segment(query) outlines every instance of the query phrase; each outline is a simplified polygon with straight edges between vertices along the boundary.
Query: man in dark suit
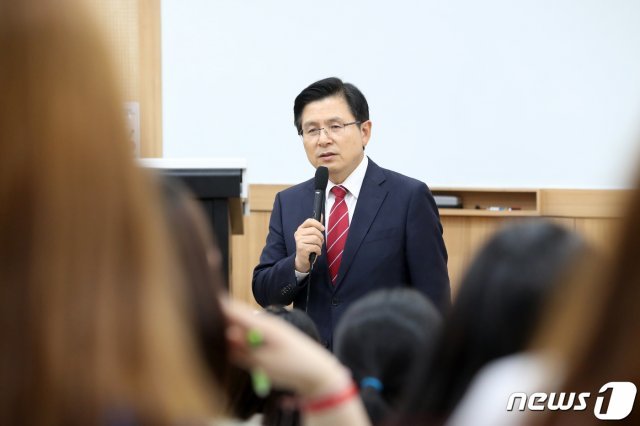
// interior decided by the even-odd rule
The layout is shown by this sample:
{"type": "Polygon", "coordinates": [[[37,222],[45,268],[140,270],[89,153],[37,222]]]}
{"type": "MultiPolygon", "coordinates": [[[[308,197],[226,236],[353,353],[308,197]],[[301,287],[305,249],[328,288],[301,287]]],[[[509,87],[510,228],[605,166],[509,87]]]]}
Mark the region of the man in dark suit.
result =
{"type": "Polygon", "coordinates": [[[345,310],[353,301],[376,289],[410,285],[422,292],[443,312],[450,304],[450,288],[447,269],[447,253],[442,237],[442,228],[432,195],[424,183],[380,167],[363,154],[371,135],[371,123],[366,99],[355,86],[335,78],[328,78],[312,84],[300,93],[294,102],[294,119],[309,161],[314,167],[325,166],[329,170],[324,219],[326,225],[311,218],[315,188],[313,179],[294,186],[277,194],[271,216],[267,241],[253,275],[253,294],[260,306],[294,303],[295,307],[306,310],[317,325],[323,343],[330,348],[334,329],[345,310]],[[317,260],[311,271],[310,253],[317,254],[317,260]]]}

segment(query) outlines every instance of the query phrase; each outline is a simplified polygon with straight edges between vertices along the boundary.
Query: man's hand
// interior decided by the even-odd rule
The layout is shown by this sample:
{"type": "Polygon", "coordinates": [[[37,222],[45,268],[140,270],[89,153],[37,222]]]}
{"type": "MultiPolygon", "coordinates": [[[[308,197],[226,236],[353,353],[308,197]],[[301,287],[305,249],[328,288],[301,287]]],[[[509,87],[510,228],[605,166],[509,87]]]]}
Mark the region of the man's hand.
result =
{"type": "Polygon", "coordinates": [[[322,246],[324,242],[324,237],[323,232],[325,228],[320,222],[311,218],[306,220],[298,227],[294,235],[296,246],[295,269],[299,272],[309,272],[310,268],[309,258],[311,253],[315,253],[318,258],[321,254],[322,246]]]}

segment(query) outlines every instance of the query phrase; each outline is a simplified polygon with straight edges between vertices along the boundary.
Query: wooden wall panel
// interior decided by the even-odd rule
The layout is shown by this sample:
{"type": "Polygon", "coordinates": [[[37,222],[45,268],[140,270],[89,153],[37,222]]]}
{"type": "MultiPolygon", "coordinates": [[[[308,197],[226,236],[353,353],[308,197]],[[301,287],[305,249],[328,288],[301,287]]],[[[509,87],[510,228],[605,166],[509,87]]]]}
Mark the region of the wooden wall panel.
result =
{"type": "Polygon", "coordinates": [[[483,246],[488,239],[502,226],[508,221],[513,219],[485,217],[463,217],[447,216],[441,218],[444,231],[444,239],[448,254],[448,266],[452,295],[457,294],[460,282],[466,270],[478,249],[483,246]]]}
{"type": "Polygon", "coordinates": [[[85,0],[89,8],[93,11],[96,18],[106,39],[107,44],[111,51],[112,58],[121,87],[126,101],[138,100],[139,94],[139,57],[138,0],[85,0]]]}
{"type": "Polygon", "coordinates": [[[610,218],[619,217],[623,214],[629,194],[629,190],[581,190],[559,189],[545,189],[540,191],[541,199],[541,213],[543,216],[583,218],[610,218]]]}
{"type": "Polygon", "coordinates": [[[162,133],[162,80],[161,47],[161,21],[160,0],[138,0],[138,10],[139,72],[139,93],[141,138],[140,157],[162,157],[162,148],[163,144],[162,133]]]}
{"type": "Polygon", "coordinates": [[[253,298],[251,286],[252,274],[254,267],[258,264],[260,254],[265,243],[268,230],[270,216],[270,212],[261,212],[257,211],[252,213],[244,218],[244,235],[233,235],[231,239],[231,254],[232,258],[231,263],[232,267],[230,289],[232,297],[244,301],[257,307],[258,305],[253,298]]]}
{"type": "Polygon", "coordinates": [[[448,254],[448,270],[452,289],[452,294],[457,294],[458,283],[468,264],[469,250],[466,249],[469,245],[469,239],[468,226],[469,218],[461,217],[453,217],[449,216],[441,219],[444,231],[443,235],[448,254]]]}
{"type": "Polygon", "coordinates": [[[617,244],[619,233],[619,229],[621,222],[619,219],[602,218],[577,218],[575,221],[575,228],[580,234],[584,236],[587,241],[592,244],[594,248],[601,250],[606,254],[610,254],[617,244]]]}
{"type": "Polygon", "coordinates": [[[250,192],[249,205],[251,212],[258,211],[267,212],[271,212],[275,198],[275,195],[279,192],[289,187],[291,185],[272,185],[256,184],[250,186],[250,192]]]}
{"type": "Polygon", "coordinates": [[[145,157],[162,157],[162,151],[161,40],[160,0],[85,0],[87,6],[94,15],[111,51],[112,58],[125,101],[139,103],[140,118],[140,156],[145,157]]]}

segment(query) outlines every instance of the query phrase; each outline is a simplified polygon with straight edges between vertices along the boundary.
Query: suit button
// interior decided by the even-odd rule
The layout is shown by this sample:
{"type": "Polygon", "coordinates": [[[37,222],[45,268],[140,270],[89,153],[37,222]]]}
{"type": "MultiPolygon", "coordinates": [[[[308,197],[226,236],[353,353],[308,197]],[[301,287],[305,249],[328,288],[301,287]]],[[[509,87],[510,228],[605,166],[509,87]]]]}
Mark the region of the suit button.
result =
{"type": "Polygon", "coordinates": [[[332,306],[335,306],[333,307],[340,305],[340,303],[341,303],[339,299],[335,298],[333,298],[332,301],[332,306]]]}

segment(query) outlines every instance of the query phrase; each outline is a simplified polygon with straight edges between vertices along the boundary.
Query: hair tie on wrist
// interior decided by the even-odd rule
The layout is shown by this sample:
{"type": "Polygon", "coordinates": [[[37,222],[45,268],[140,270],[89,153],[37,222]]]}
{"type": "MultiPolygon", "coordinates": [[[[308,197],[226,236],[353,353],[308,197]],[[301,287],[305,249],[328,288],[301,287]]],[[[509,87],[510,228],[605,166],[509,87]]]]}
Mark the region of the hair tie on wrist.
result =
{"type": "Polygon", "coordinates": [[[352,381],[348,386],[334,393],[309,401],[303,401],[301,409],[307,413],[318,413],[330,409],[332,409],[344,403],[349,401],[354,397],[358,395],[358,388],[352,381]]]}
{"type": "Polygon", "coordinates": [[[382,382],[378,379],[374,377],[369,376],[363,378],[360,383],[360,388],[363,389],[367,387],[373,388],[374,389],[378,392],[382,392],[383,388],[383,386],[382,382]]]}

